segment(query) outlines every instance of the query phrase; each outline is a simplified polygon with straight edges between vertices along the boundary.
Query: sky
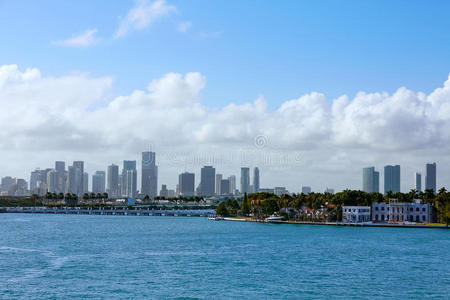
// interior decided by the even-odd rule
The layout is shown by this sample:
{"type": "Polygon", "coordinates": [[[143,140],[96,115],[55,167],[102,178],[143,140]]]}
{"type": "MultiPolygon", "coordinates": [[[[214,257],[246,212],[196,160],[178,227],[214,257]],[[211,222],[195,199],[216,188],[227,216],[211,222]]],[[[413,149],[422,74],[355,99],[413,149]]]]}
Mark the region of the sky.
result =
{"type": "Polygon", "coordinates": [[[139,159],[139,152],[149,149],[156,151],[159,168],[159,183],[174,188],[180,171],[195,172],[197,185],[201,166],[212,163],[223,176],[239,175],[241,166],[260,167],[262,187],[286,186],[291,192],[298,192],[302,185],[312,186],[313,190],[361,188],[362,167],[374,166],[381,171],[386,164],[400,164],[402,168],[402,192],[413,188],[413,172],[424,172],[425,162],[437,162],[438,186],[450,187],[450,79],[450,22],[448,1],[187,1],[166,0],[114,1],[44,1],[0,0],[0,176],[7,175],[29,179],[30,170],[51,167],[55,160],[84,160],[89,174],[125,159],[139,159]]]}

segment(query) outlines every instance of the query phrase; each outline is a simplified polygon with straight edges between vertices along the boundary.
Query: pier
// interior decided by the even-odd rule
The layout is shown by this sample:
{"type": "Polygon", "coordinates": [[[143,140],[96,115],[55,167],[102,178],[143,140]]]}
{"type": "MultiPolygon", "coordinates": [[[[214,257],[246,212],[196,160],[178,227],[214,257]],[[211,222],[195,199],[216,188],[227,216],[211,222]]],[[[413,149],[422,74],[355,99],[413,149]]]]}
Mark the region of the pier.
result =
{"type": "Polygon", "coordinates": [[[134,208],[91,208],[69,207],[58,208],[36,207],[25,208],[17,207],[12,208],[5,208],[3,212],[8,213],[22,213],[45,214],[66,214],[89,215],[104,215],[139,216],[173,216],[196,217],[206,217],[211,214],[215,213],[215,210],[209,209],[194,209],[190,210],[166,209],[134,208]]]}

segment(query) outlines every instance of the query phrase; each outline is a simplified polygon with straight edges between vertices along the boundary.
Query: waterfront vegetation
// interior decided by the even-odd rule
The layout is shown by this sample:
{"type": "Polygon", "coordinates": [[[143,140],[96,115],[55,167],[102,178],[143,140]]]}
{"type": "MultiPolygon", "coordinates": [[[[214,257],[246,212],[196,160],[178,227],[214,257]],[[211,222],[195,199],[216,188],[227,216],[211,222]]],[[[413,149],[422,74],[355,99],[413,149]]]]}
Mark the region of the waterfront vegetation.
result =
{"type": "Polygon", "coordinates": [[[416,199],[420,199],[426,203],[430,203],[435,210],[438,219],[440,223],[444,223],[448,225],[450,222],[450,194],[445,188],[441,188],[436,195],[430,190],[418,193],[414,189],[407,193],[393,193],[389,192],[385,195],[378,193],[368,193],[356,190],[346,190],[335,194],[325,193],[295,194],[289,195],[287,194],[279,196],[268,193],[263,193],[245,194],[238,205],[236,200],[225,201],[220,203],[217,208],[216,213],[221,216],[245,216],[250,218],[259,220],[264,218],[273,214],[283,216],[285,220],[300,221],[327,222],[340,221],[342,218],[342,206],[370,206],[374,203],[384,202],[388,203],[390,199],[396,199],[400,202],[412,202],[416,199]]]}

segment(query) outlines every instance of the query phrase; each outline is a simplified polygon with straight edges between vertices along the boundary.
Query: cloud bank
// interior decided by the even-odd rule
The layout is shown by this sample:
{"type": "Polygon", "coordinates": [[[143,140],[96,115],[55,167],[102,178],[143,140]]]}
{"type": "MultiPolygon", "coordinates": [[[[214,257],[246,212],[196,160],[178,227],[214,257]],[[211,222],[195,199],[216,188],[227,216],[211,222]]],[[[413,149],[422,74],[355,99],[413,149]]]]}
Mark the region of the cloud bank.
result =
{"type": "Polygon", "coordinates": [[[160,183],[166,183],[173,187],[177,179],[177,174],[185,169],[198,172],[202,164],[215,164],[218,173],[239,175],[239,167],[244,165],[261,167],[262,187],[285,186],[295,192],[303,185],[311,185],[317,191],[322,191],[326,186],[338,189],[349,188],[361,189],[361,167],[374,165],[380,170],[384,164],[398,163],[402,165],[402,190],[412,188],[412,171],[422,171],[426,162],[438,161],[438,186],[448,185],[450,179],[444,170],[449,167],[450,133],[450,78],[428,95],[401,87],[394,94],[361,92],[352,98],[345,95],[328,101],[324,94],[313,92],[285,102],[276,110],[270,110],[263,96],[243,104],[232,103],[220,108],[210,108],[201,103],[201,92],[206,86],[206,79],[201,73],[170,73],[151,81],[145,89],[138,89],[127,95],[112,97],[113,79],[109,77],[93,77],[87,74],[77,74],[60,77],[44,77],[38,69],[28,69],[21,71],[17,65],[0,66],[0,164],[1,176],[12,175],[26,178],[33,167],[50,167],[55,160],[85,160],[88,169],[91,173],[97,169],[103,169],[112,162],[119,163],[124,159],[138,159],[140,152],[150,147],[157,151],[160,168],[160,183]]]}
{"type": "Polygon", "coordinates": [[[54,45],[68,47],[88,47],[94,45],[100,40],[95,36],[99,30],[95,29],[88,29],[82,33],[65,40],[53,42],[54,45]]]}

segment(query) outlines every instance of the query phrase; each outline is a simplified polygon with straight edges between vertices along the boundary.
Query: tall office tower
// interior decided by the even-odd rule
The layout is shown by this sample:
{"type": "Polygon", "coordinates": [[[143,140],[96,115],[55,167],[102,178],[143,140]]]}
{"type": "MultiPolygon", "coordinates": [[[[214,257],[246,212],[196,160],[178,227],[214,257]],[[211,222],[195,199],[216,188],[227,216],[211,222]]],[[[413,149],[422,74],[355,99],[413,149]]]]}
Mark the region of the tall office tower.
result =
{"type": "Polygon", "coordinates": [[[141,189],[140,193],[147,195],[152,198],[157,197],[157,188],[158,186],[157,181],[158,173],[158,169],[156,165],[156,157],[155,152],[151,152],[147,151],[148,152],[142,152],[142,166],[141,189]]]}
{"type": "Polygon", "coordinates": [[[216,174],[215,179],[215,194],[219,196],[220,194],[221,196],[221,181],[223,176],[221,175],[223,174],[216,174]]]}
{"type": "Polygon", "coordinates": [[[311,192],[311,187],[307,186],[302,186],[302,191],[300,192],[306,195],[310,194],[311,192]]]}
{"type": "Polygon", "coordinates": [[[16,179],[15,190],[15,196],[26,196],[28,193],[28,183],[23,179],[18,178],[16,179]]]}
{"type": "Polygon", "coordinates": [[[240,180],[241,188],[240,192],[243,194],[246,193],[248,194],[250,191],[250,181],[249,168],[247,167],[242,167],[241,170],[241,176],[240,180]]]}
{"type": "Polygon", "coordinates": [[[121,192],[123,197],[127,197],[134,198],[136,194],[137,190],[137,180],[136,161],[132,161],[124,160],[123,162],[122,177],[121,192]]]}
{"type": "Polygon", "coordinates": [[[169,195],[167,187],[165,184],[163,184],[160,191],[160,197],[162,197],[164,199],[168,199],[169,195]]]}
{"type": "Polygon", "coordinates": [[[82,161],[74,161],[72,166],[78,169],[77,174],[77,176],[80,176],[77,179],[77,184],[76,191],[78,192],[74,193],[80,197],[81,197],[85,190],[84,186],[85,182],[84,177],[84,162],[82,161]]]}
{"type": "Polygon", "coordinates": [[[66,177],[65,162],[63,161],[56,161],[55,164],[55,169],[57,173],[57,189],[58,193],[64,193],[65,189],[65,184],[66,186],[65,180],[66,182],[66,177]]]}
{"type": "Polygon", "coordinates": [[[200,194],[202,196],[213,196],[215,192],[215,170],[216,169],[211,166],[204,166],[201,170],[200,194]]]}
{"type": "Polygon", "coordinates": [[[427,163],[426,166],[425,185],[425,189],[432,190],[435,194],[437,190],[436,186],[436,163],[427,163]]]}
{"type": "Polygon", "coordinates": [[[83,193],[88,193],[89,191],[89,174],[86,172],[84,172],[83,175],[83,193]]]}
{"type": "Polygon", "coordinates": [[[66,184],[66,193],[76,194],[79,198],[81,196],[79,188],[82,184],[81,182],[82,180],[82,173],[81,173],[79,168],[74,166],[69,166],[68,169],[68,174],[66,184]]]}
{"type": "Polygon", "coordinates": [[[236,192],[236,176],[234,175],[232,175],[228,177],[229,182],[230,186],[230,194],[235,194],[236,192]]]}
{"type": "Polygon", "coordinates": [[[388,165],[384,167],[384,194],[385,194],[390,191],[393,193],[397,193],[400,192],[400,167],[399,165],[391,166],[393,165],[388,165]]]}
{"type": "Polygon", "coordinates": [[[184,172],[184,173],[179,174],[179,181],[178,185],[179,193],[181,196],[185,196],[190,197],[195,195],[194,191],[195,187],[195,174],[193,173],[184,172]]]}
{"type": "Polygon", "coordinates": [[[119,194],[118,195],[119,181],[119,166],[113,164],[107,167],[107,186],[106,193],[107,191],[109,197],[112,198],[117,198],[119,194]]]}
{"type": "Polygon", "coordinates": [[[48,172],[47,173],[47,181],[46,179],[47,185],[47,191],[51,193],[59,193],[59,174],[57,170],[52,170],[48,172]]]}
{"type": "Polygon", "coordinates": [[[421,173],[415,172],[414,175],[414,188],[417,192],[421,192],[421,173]]]}
{"type": "Polygon", "coordinates": [[[220,183],[221,187],[220,188],[221,195],[230,195],[230,181],[227,179],[222,179],[220,183]]]}
{"type": "Polygon", "coordinates": [[[105,172],[103,171],[95,171],[97,172],[93,175],[92,176],[92,192],[96,194],[99,193],[103,194],[104,192],[105,194],[105,172]]]}
{"type": "Polygon", "coordinates": [[[369,193],[375,192],[379,192],[379,172],[375,171],[375,167],[366,167],[368,168],[363,168],[363,191],[369,193]]]}
{"type": "Polygon", "coordinates": [[[253,177],[253,191],[254,193],[258,193],[260,188],[260,177],[259,168],[257,167],[254,168],[253,177]]]}
{"type": "Polygon", "coordinates": [[[16,184],[16,179],[9,176],[8,176],[1,178],[1,190],[4,192],[9,192],[10,188],[15,184],[16,184]]]}
{"type": "Polygon", "coordinates": [[[47,179],[46,174],[47,174],[46,170],[43,170],[37,169],[33,171],[32,170],[30,177],[30,190],[32,194],[34,193],[38,194],[37,193],[38,186],[42,186],[42,183],[46,183],[47,179]]]}

